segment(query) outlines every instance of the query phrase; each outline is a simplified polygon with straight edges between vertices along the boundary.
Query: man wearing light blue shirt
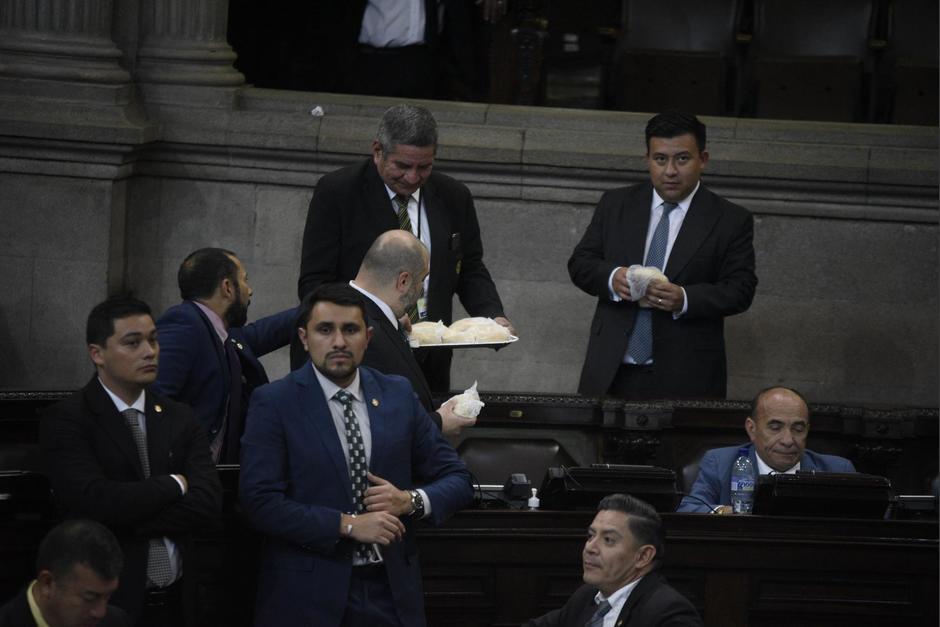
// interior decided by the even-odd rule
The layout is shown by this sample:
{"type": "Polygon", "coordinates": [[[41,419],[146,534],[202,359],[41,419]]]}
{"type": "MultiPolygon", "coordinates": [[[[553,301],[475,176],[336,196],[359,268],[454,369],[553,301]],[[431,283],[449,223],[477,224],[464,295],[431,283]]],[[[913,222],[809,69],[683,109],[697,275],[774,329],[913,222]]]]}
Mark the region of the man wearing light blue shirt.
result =
{"type": "Polygon", "coordinates": [[[646,160],[651,181],[603,194],[589,226],[568,262],[569,275],[576,286],[598,299],[578,389],[584,395],[609,395],[630,399],[726,396],[726,364],[723,327],[724,317],[748,310],[757,284],[753,243],[753,218],[747,210],[721,198],[701,184],[701,175],[708,162],[705,127],[694,115],[670,110],[653,117],[646,126],[646,160]],[[627,276],[630,266],[643,266],[660,270],[667,279],[651,280],[645,294],[633,294],[627,276]]]}

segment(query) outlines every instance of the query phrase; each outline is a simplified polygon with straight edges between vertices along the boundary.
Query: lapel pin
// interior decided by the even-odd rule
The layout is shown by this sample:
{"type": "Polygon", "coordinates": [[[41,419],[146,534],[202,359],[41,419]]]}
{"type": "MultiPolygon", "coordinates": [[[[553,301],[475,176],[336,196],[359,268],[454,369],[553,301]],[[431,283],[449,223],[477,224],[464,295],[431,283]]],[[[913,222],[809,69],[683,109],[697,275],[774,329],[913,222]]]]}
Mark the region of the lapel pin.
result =
{"type": "Polygon", "coordinates": [[[158,404],[157,403],[154,407],[155,412],[160,413],[162,412],[162,406],[158,404]]]}
{"type": "Polygon", "coordinates": [[[374,407],[378,407],[380,403],[379,403],[378,399],[373,398],[371,401],[371,403],[374,407]]]}
{"type": "Polygon", "coordinates": [[[235,344],[239,350],[243,350],[243,347],[241,343],[237,342],[235,342],[235,344]]]}

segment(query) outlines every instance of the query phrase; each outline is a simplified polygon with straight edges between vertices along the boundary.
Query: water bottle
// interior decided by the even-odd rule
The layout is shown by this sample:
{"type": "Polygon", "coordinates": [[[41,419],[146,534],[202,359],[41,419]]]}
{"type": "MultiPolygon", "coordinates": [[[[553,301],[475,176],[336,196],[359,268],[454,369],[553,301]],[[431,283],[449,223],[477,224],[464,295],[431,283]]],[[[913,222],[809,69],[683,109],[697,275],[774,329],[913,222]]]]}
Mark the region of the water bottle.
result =
{"type": "Polygon", "coordinates": [[[731,496],[733,512],[737,514],[751,514],[753,505],[753,499],[755,483],[755,473],[753,465],[749,457],[747,448],[741,447],[738,452],[738,456],[733,465],[731,475],[731,496]]]}

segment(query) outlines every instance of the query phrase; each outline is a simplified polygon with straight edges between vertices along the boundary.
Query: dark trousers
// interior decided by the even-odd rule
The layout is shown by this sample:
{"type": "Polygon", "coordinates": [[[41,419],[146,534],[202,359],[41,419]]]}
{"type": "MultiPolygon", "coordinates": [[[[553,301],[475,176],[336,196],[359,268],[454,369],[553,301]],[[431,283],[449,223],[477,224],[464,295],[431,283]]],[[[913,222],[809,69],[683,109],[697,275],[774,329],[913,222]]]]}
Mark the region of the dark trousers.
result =
{"type": "Polygon", "coordinates": [[[136,623],[137,627],[179,627],[185,624],[183,614],[182,591],[182,581],[178,581],[167,588],[147,591],[144,600],[140,616],[136,623]]]}
{"type": "Polygon", "coordinates": [[[665,398],[669,396],[661,391],[661,380],[656,376],[655,363],[648,365],[635,365],[621,364],[608,390],[607,395],[628,400],[648,400],[658,398],[665,398]]]}
{"type": "Polygon", "coordinates": [[[403,627],[397,615],[386,570],[383,565],[353,567],[353,574],[351,578],[346,610],[342,622],[342,627],[403,627]]]}

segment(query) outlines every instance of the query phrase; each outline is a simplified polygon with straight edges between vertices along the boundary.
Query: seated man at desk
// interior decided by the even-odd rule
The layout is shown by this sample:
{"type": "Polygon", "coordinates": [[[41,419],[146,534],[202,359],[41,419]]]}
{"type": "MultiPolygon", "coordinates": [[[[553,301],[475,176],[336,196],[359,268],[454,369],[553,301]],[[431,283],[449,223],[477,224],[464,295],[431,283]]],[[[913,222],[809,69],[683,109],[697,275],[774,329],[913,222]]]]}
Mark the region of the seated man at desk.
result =
{"type": "Polygon", "coordinates": [[[125,611],[109,604],[109,599],[118,586],[119,576],[123,567],[123,555],[117,539],[112,532],[99,523],[84,519],[70,519],[56,526],[45,536],[38,549],[36,578],[12,600],[0,608],[0,627],[129,627],[132,623],[125,611]]]}
{"type": "Polygon", "coordinates": [[[589,528],[582,555],[584,585],[579,588],[563,606],[529,622],[526,627],[672,627],[702,626],[702,621],[689,601],[669,585],[656,570],[663,556],[663,532],[660,518],[652,506],[629,495],[612,494],[599,501],[597,513],[589,528]]]}
{"type": "MultiPolygon", "coordinates": [[[[747,449],[753,466],[758,474],[794,473],[798,471],[855,472],[853,464],[847,459],[832,455],[819,454],[805,448],[810,425],[808,404],[798,391],[784,387],[771,387],[760,392],[753,401],[750,414],[744,423],[751,442],[747,449]]],[[[731,513],[731,473],[740,445],[708,450],[700,461],[699,472],[689,496],[684,497],[676,511],[725,514],[731,513]]]]}

